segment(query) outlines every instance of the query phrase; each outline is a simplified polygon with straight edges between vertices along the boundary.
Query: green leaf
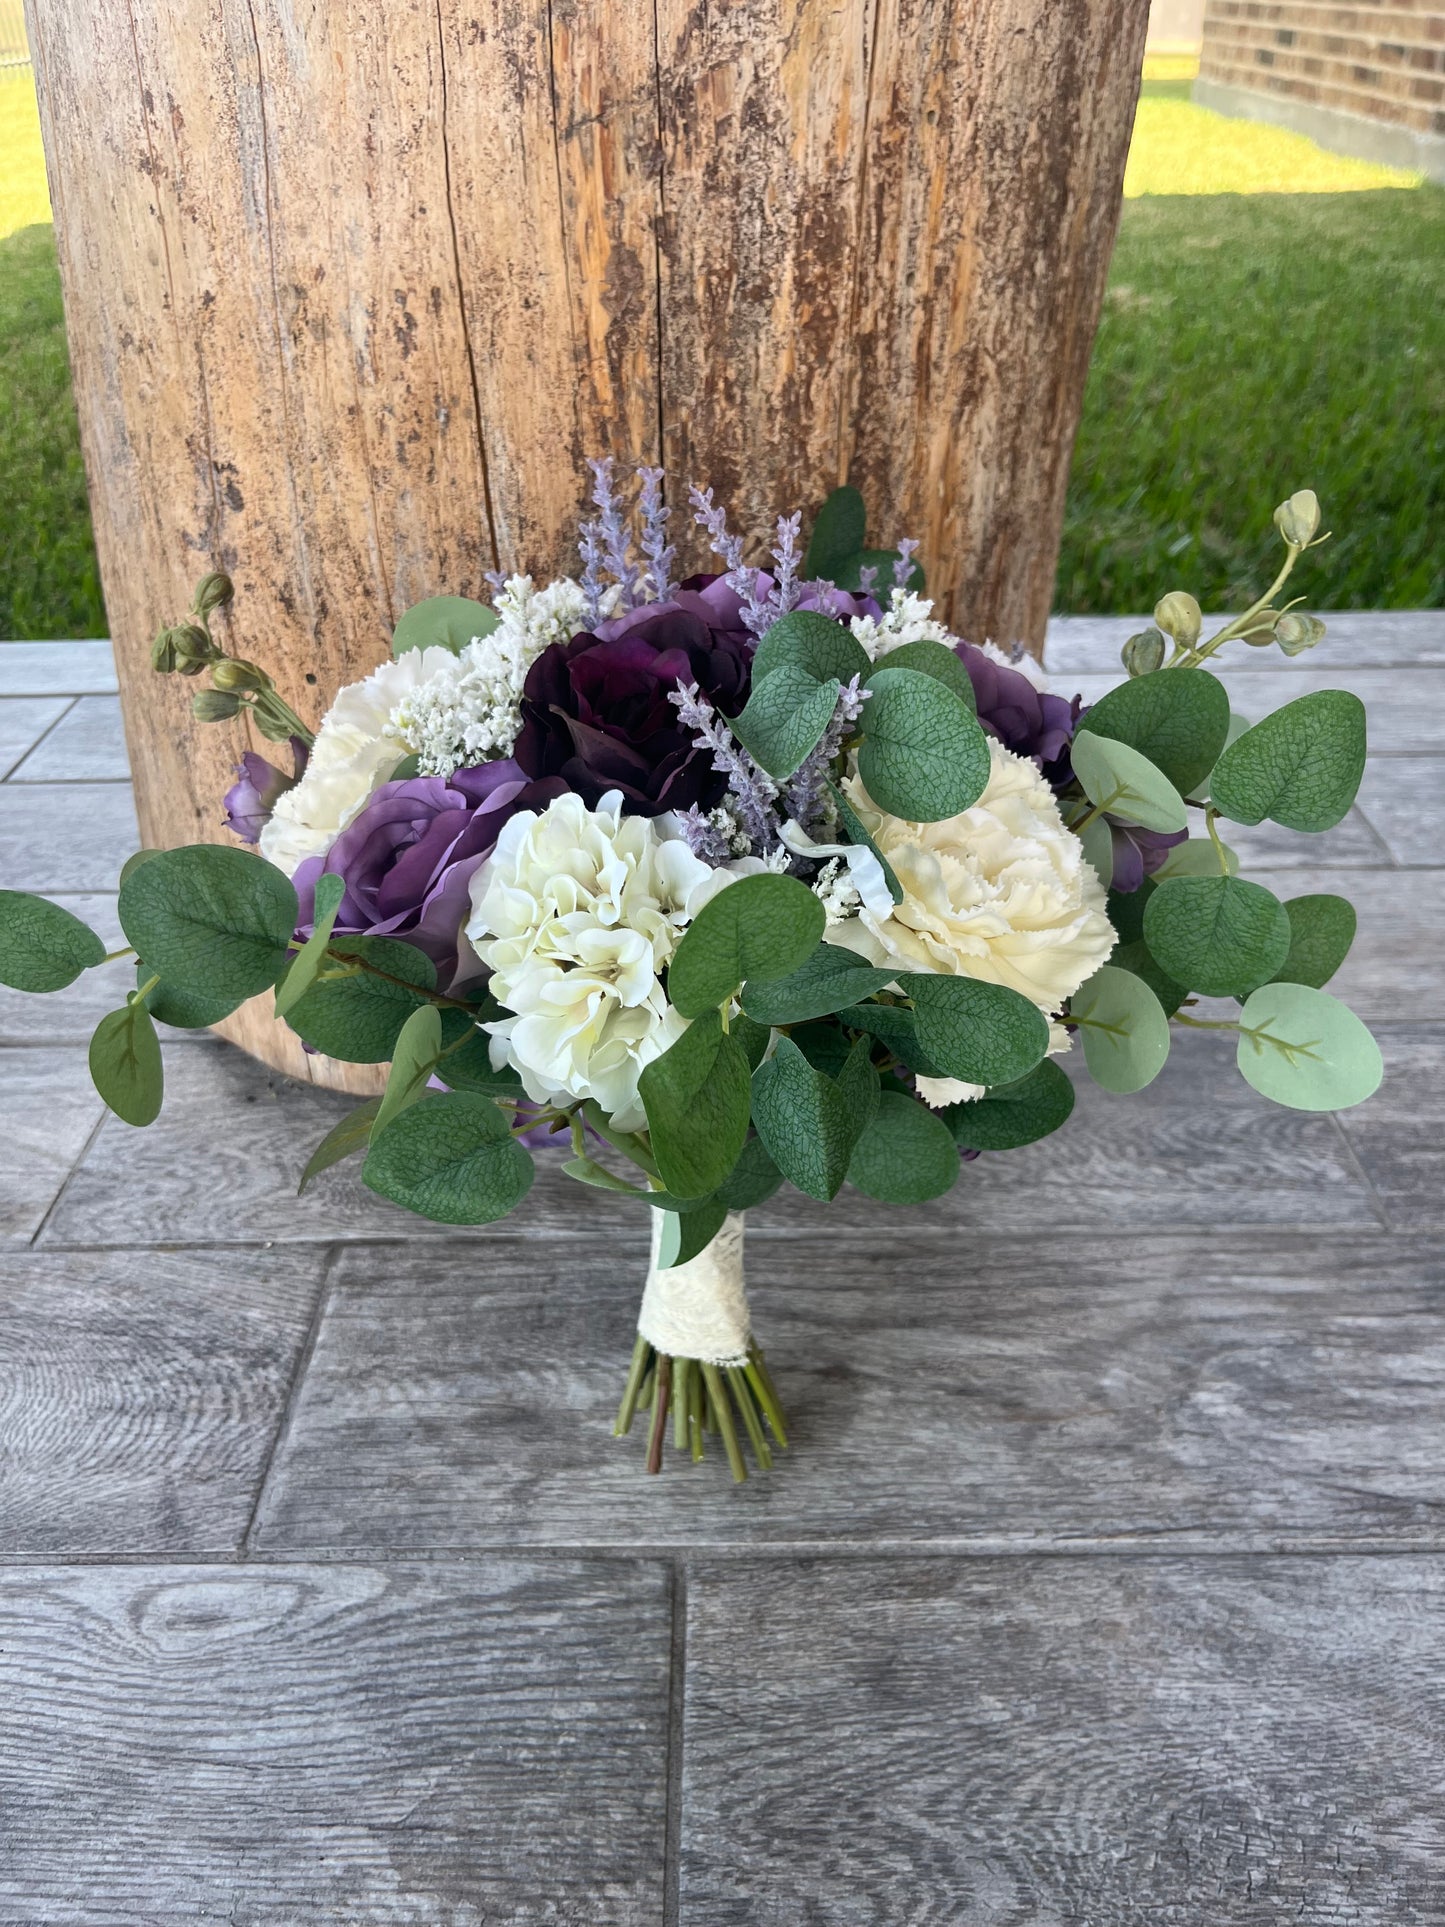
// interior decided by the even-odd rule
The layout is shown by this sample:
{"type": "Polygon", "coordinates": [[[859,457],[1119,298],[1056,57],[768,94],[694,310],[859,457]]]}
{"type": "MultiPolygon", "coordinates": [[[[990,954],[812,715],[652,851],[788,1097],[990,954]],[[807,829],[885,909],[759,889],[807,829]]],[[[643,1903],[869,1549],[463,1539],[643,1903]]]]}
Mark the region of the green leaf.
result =
{"type": "Polygon", "coordinates": [[[870,798],[882,811],[911,822],[928,822],[951,818],[974,804],[987,786],[991,768],[988,740],[970,709],[943,684],[913,669],[889,667],[886,660],[868,679],[870,695],[860,718],[859,774],[870,798]]]}
{"type": "Polygon", "coordinates": [[[950,647],[934,640],[917,640],[888,651],[879,661],[879,667],[908,669],[930,676],[950,689],[972,713],[976,714],[977,704],[972,681],[965,666],[950,647]]]}
{"type": "Polygon", "coordinates": [[[126,1005],[103,1018],[92,1037],[89,1049],[89,1069],[95,1087],[108,1107],[125,1122],[139,1128],[151,1124],[160,1111],[163,1098],[163,1071],[160,1047],[151,1017],[143,1002],[132,998],[126,1005]]]}
{"type": "Polygon", "coordinates": [[[741,1049],[747,1062],[750,1075],[760,1064],[766,1052],[771,1032],[768,1025],[755,1022],[745,1014],[737,1013],[730,1018],[730,1032],[741,1049]]]}
{"type": "Polygon", "coordinates": [[[683,936],[668,971],[668,998],[684,1017],[697,1017],[725,1002],[745,983],[768,982],[796,971],[818,945],[827,921],[820,900],[796,878],[770,874],[746,876],[726,886],[703,907],[683,936]]]}
{"type": "Polygon", "coordinates": [[[665,1187],[679,1198],[702,1198],[712,1193],[734,1168],[747,1135],[750,1083],[748,1064],[739,1045],[723,1031],[720,1016],[714,1008],[698,1018],[668,1050],[644,1068],[639,1079],[639,1090],[647,1116],[653,1154],[665,1187]]]}
{"type": "Polygon", "coordinates": [[[733,1170],[716,1192],[716,1201],[729,1210],[745,1211],[763,1203],[777,1191],[783,1182],[782,1177],[761,1139],[754,1136],[748,1139],[733,1170]]]}
{"type": "Polygon", "coordinates": [[[1114,858],[1112,829],[1103,817],[1097,816],[1084,824],[1079,833],[1085,859],[1091,866],[1106,889],[1112,882],[1114,858]]]}
{"type": "Polygon", "coordinates": [[[156,854],[129,875],[121,885],[117,909],[128,941],[162,979],[177,990],[241,1001],[273,985],[285,964],[298,910],[295,890],[281,871],[254,853],[211,845],[195,845],[156,854]]]}
{"type": "Polygon", "coordinates": [[[670,1214],[663,1228],[656,1262],[659,1269],[666,1269],[687,1263],[705,1249],[721,1229],[727,1214],[726,1207],[716,1200],[708,1199],[684,1213],[670,1214]]]}
{"type": "Polygon", "coordinates": [[[902,902],[904,893],[900,881],[843,792],[829,779],[826,786],[838,813],[840,833],[851,844],[867,848],[878,861],[894,905],[902,902]]]}
{"type": "Polygon", "coordinates": [[[1070,1013],[1079,1027],[1086,1064],[1094,1081],[1107,1091],[1129,1094],[1145,1087],[1157,1076],[1167,1058],[1170,1045],[1169,1023],[1155,995],[1140,978],[1128,971],[1105,964],[1070,1000],[1070,1013]]]}
{"type": "Polygon", "coordinates": [[[990,1090],[978,1100],[957,1104],[940,1113],[961,1148],[984,1151],[1004,1151],[1023,1147],[1042,1139],[1061,1127],[1072,1113],[1076,1096],[1070,1079],[1057,1064],[1047,1058],[1022,1079],[990,1090]]]}
{"type": "Polygon", "coordinates": [[[1301,832],[1319,832],[1335,826],[1351,808],[1364,772],[1366,749],[1366,713],[1358,698],[1346,691],[1327,690],[1299,697],[1248,730],[1220,756],[1210,785],[1213,805],[1231,820],[1252,825],[1268,818],[1301,832]]]}
{"type": "Polygon", "coordinates": [[[103,942],[85,923],[57,904],[37,895],[0,889],[0,982],[22,991],[40,993],[58,991],[76,980],[85,970],[103,963],[106,954],[103,942]]]}
{"type": "Polygon", "coordinates": [[[1188,818],[1183,798],[1165,775],[1138,751],[1109,737],[1080,731],[1071,747],[1072,768],[1090,801],[1110,814],[1159,832],[1174,832],[1186,829],[1188,818]]]}
{"type": "Polygon", "coordinates": [[[882,1093],[874,1116],[861,1135],[848,1165],[847,1180],[866,1196],[887,1203],[918,1204],[945,1194],[956,1181],[960,1169],[958,1147],[945,1122],[920,1102],[895,1090],[882,1093]]]}
{"type": "Polygon", "coordinates": [[[1147,984],[1158,1000],[1166,1016],[1172,1016],[1179,1008],[1188,994],[1188,987],[1179,984],[1162,969],[1144,941],[1140,939],[1116,948],[1110,958],[1111,966],[1129,971],[1147,984]]]}
{"type": "Polygon", "coordinates": [[[793,610],[773,623],[760,641],[752,662],[751,687],[755,690],[760,682],[783,667],[803,668],[815,683],[822,685],[834,680],[843,685],[856,676],[864,680],[873,666],[870,658],[848,628],[835,620],[813,611],[793,610]]]}
{"type": "Polygon", "coordinates": [[[1194,838],[1169,850],[1165,861],[1153,875],[1155,881],[1161,883],[1175,876],[1218,876],[1222,874],[1236,875],[1239,868],[1238,854],[1227,844],[1223,845],[1227,869],[1222,872],[1218,852],[1211,837],[1194,838]]]}
{"type": "Polygon", "coordinates": [[[761,682],[754,681],[746,707],[730,724],[732,732],[762,769],[779,781],[792,775],[820,742],[832,718],[841,686],[835,677],[821,683],[797,663],[784,662],[761,682]]]}
{"type": "Polygon", "coordinates": [[[838,1021],[850,1029],[863,1031],[876,1038],[908,1068],[918,1074],[939,1077],[947,1074],[929,1056],[919,1043],[914,1011],[902,1005],[871,1002],[848,1007],[838,1013],[838,1021]]]}
{"type": "MultiPolygon", "coordinates": [[[[1225,740],[1220,753],[1246,732],[1251,725],[1248,720],[1235,712],[1231,711],[1225,740]]],[[[1206,777],[1189,792],[1186,800],[1202,803],[1208,799],[1210,788],[1210,778],[1206,777]]]]}
{"type": "Polygon", "coordinates": [[[496,1097],[521,1098],[525,1095],[520,1076],[508,1065],[493,1067],[490,1055],[490,1036],[477,1026],[502,1015],[502,1007],[489,997],[483,1006],[477,1008],[474,1015],[448,1008],[442,1010],[443,1052],[435,1068],[435,1075],[450,1088],[472,1090],[496,1097]]]}
{"type": "Polygon", "coordinates": [[[442,1042],[441,1018],[435,1006],[426,1003],[412,1011],[402,1026],[395,1043],[388,1079],[374,1128],[379,1135],[401,1111],[420,1099],[435,1066],[442,1042]]]}
{"type": "Polygon", "coordinates": [[[535,1175],[532,1160],[511,1135],[505,1117],[489,1099],[469,1091],[427,1095],[395,1117],[383,1133],[374,1134],[362,1173],[366,1187],[413,1212],[442,1224],[475,1224],[491,1222],[508,1214],[526,1194],[535,1175]]]}
{"type": "Polygon", "coordinates": [[[435,985],[435,970],[429,958],[415,947],[395,939],[345,935],[332,941],[332,956],[324,962],[312,987],[297,1002],[287,1017],[291,1028],[317,1051],[345,1062],[384,1062],[390,1059],[403,1024],[435,985]],[[361,969],[364,962],[385,976],[361,969]]]}
{"type": "Polygon", "coordinates": [[[836,1078],[848,1061],[854,1042],[833,1020],[825,1019],[794,1026],[789,1033],[793,1042],[814,1069],[821,1071],[831,1078],[836,1078]]]}
{"type": "Polygon", "coordinates": [[[1163,671],[1123,682],[1092,706],[1081,721],[1075,744],[1086,734],[1111,739],[1136,751],[1160,771],[1179,794],[1186,795],[1208,776],[1224,746],[1229,726],[1229,701],[1222,684],[1206,670],[1163,671]]]}
{"type": "Polygon", "coordinates": [[[1010,989],[964,977],[910,973],[897,978],[913,1003],[918,1044],[944,1075],[987,1086],[1012,1082],[1026,1074],[1046,1055],[1049,1039],[1049,1022],[1031,1001],[1010,989]]]}
{"type": "Polygon", "coordinates": [[[1353,904],[1339,896],[1321,893],[1287,900],[1284,905],[1290,926],[1290,949],[1273,981],[1294,983],[1320,989],[1332,978],[1346,958],[1356,935],[1357,919],[1353,904]]]}
{"type": "Polygon", "coordinates": [[[277,988],[274,1015],[282,1019],[313,984],[325,956],[341,901],[345,893],[345,882],[340,875],[324,874],[316,881],[314,893],[314,921],[312,935],[304,942],[289,966],[277,988]]]}
{"type": "Polygon", "coordinates": [[[1270,983],[1253,992],[1241,1011],[1237,1063],[1246,1081],[1268,1099],[1294,1109],[1316,1111],[1343,1109],[1366,1100],[1378,1087],[1384,1072],[1379,1047],[1370,1032],[1348,1007],[1321,989],[1294,983],[1270,983]]]}
{"type": "MultiPolygon", "coordinates": [[[[191,1030],[210,1028],[232,1013],[243,999],[219,998],[176,989],[162,982],[146,993],[145,1002],[154,1019],[172,1028],[191,1030]]],[[[143,959],[135,967],[137,991],[157,975],[143,959]]]]}
{"type": "Polygon", "coordinates": [[[118,887],[123,886],[130,876],[142,865],[162,853],[160,850],[143,848],[134,852],[126,859],[119,872],[118,887]]]}
{"type": "Polygon", "coordinates": [[[812,1067],[790,1038],[781,1038],[773,1056],[759,1068],[752,1079],[752,1112],[758,1135],[779,1171],[801,1191],[823,1201],[831,1200],[843,1183],[856,1139],[853,1113],[832,1079],[812,1067]]]}
{"type": "Polygon", "coordinates": [[[676,1213],[695,1211],[697,1199],[679,1199],[669,1192],[651,1190],[624,1180],[590,1157],[583,1155],[569,1158],[562,1163],[561,1170],[574,1180],[589,1186],[633,1199],[652,1208],[676,1213]]]}
{"type": "Polygon", "coordinates": [[[803,567],[804,580],[836,580],[836,571],[864,544],[866,533],[866,508],[862,497],[855,488],[844,486],[834,489],[826,498],[819,511],[810,536],[803,567]]]}
{"type": "Polygon", "coordinates": [[[877,1109],[880,1091],[879,1075],[871,1060],[871,1040],[865,1035],[854,1042],[842,1066],[835,1075],[835,1085],[849,1115],[851,1131],[856,1142],[871,1121],[877,1109]]]}
{"type": "Polygon", "coordinates": [[[869,997],[895,979],[897,969],[877,969],[852,952],[822,941],[797,971],[765,984],[749,983],[742,998],[743,1010],[760,1024],[786,1026],[829,1015],[869,997]]]}
{"type": "Polygon", "coordinates": [[[1142,940],[1144,914],[1149,900],[1157,886],[1153,878],[1146,876],[1138,889],[1128,894],[1109,890],[1106,906],[1107,917],[1122,944],[1142,940]]]}
{"type": "Polygon", "coordinates": [[[435,646],[445,647],[457,655],[473,639],[491,634],[498,627],[499,617],[493,609],[473,600],[458,596],[439,596],[422,601],[406,611],[397,624],[392,639],[392,654],[395,659],[408,651],[435,646]]]}
{"type": "Polygon", "coordinates": [[[351,1155],[366,1148],[382,1101],[379,1097],[369,1100],[347,1113],[325,1136],[312,1154],[303,1171],[298,1186],[298,1196],[302,1194],[314,1178],[351,1155]]]}
{"type": "Polygon", "coordinates": [[[1151,897],[1144,916],[1144,939],[1160,967],[1176,982],[1207,996],[1244,996],[1276,975],[1290,948],[1290,923],[1283,906],[1267,889],[1238,877],[1177,877],[1159,885],[1151,897]]]}

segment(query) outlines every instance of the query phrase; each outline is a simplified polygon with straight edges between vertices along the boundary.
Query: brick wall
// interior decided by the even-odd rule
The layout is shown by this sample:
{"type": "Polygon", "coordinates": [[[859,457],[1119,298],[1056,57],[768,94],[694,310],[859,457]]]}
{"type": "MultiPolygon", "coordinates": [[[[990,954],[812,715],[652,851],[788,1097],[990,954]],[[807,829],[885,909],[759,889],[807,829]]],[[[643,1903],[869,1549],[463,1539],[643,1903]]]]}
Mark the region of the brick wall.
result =
{"type": "Polygon", "coordinates": [[[1445,178],[1445,7],[1422,0],[1374,0],[1374,4],[1350,5],[1334,0],[1206,0],[1196,100],[1224,112],[1292,127],[1330,148],[1445,178]]]}

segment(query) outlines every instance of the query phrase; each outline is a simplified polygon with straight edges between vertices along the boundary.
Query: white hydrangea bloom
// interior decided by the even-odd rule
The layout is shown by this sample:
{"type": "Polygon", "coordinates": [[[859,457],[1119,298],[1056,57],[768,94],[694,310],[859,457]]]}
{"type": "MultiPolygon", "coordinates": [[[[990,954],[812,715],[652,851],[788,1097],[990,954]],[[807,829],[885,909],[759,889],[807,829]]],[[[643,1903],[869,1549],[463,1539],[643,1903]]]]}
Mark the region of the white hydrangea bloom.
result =
{"type": "Polygon", "coordinates": [[[900,587],[893,587],[890,605],[881,617],[855,616],[850,620],[851,631],[871,660],[877,660],[905,644],[922,640],[936,641],[951,647],[956,640],[941,623],[932,618],[932,601],[900,587]]]}
{"type": "Polygon", "coordinates": [[[436,647],[408,652],[379,666],[370,676],[341,690],[321,723],[301,782],[282,794],[259,838],[260,853],[291,877],[304,859],[324,852],[414,745],[390,728],[392,714],[416,690],[447,673],[455,660],[448,649],[436,647]]]}
{"type": "Polygon", "coordinates": [[[505,824],[495,849],[473,878],[467,935],[492,976],[491,991],[514,1015],[490,1025],[493,1062],[512,1064],[533,1101],[566,1103],[593,1097],[623,1131],[643,1128],[646,1116],[637,1091],[639,1073],[682,1035],[687,1023],[667,1002],[660,978],[686,928],[705,902],[734,879],[734,871],[711,868],[693,855],[686,842],[648,818],[623,815],[620,792],[609,792],[592,811],[573,793],[558,798],[543,812],[521,812],[505,824]]]}
{"type": "MultiPolygon", "coordinates": [[[[510,755],[520,726],[519,702],[527,673],[536,657],[553,642],[568,641],[583,629],[587,621],[585,593],[576,581],[563,577],[538,590],[530,575],[512,575],[495,598],[499,626],[489,635],[471,640],[442,675],[413,690],[396,706],[391,719],[395,734],[415,746],[423,774],[447,776],[455,770],[510,755]]],[[[620,592],[614,587],[603,599],[603,614],[610,614],[620,592]]]]}
{"type": "Polygon", "coordinates": [[[823,905],[827,926],[837,925],[858,914],[861,907],[861,899],[851,872],[842,857],[832,857],[821,869],[810,887],[823,905]]]}
{"type": "Polygon", "coordinates": [[[984,793],[971,808],[943,822],[915,824],[887,815],[875,806],[856,774],[845,784],[850,801],[903,888],[903,902],[872,909],[865,903],[858,916],[827,930],[827,940],[853,950],[875,964],[896,963],[904,970],[968,976],[1014,989],[1052,1016],[1107,958],[1117,940],[1105,914],[1105,892],[1078,839],[1064,824],[1051,789],[1034,763],[990,739],[991,775],[984,793]]]}

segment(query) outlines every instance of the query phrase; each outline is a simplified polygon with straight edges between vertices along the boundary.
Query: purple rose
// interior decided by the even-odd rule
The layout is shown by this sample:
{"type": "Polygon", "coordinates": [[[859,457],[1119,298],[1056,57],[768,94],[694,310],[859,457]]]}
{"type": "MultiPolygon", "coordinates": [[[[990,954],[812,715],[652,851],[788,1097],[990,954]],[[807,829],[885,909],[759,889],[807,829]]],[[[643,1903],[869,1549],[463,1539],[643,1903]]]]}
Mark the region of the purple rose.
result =
{"type": "Polygon", "coordinates": [[[413,777],[381,785],[324,856],[302,862],[293,878],[299,901],[298,934],[309,935],[313,924],[316,882],[323,873],[342,876],[346,886],[334,926],[337,933],[398,937],[426,952],[436,966],[441,990],[476,973],[478,966],[468,949],[459,960],[460,931],[468,913],[471,878],[491,851],[503,826],[518,810],[544,809],[566,786],[555,778],[531,783],[513,761],[498,761],[459,771],[448,777],[413,777]]]}
{"type": "Polygon", "coordinates": [[[295,773],[288,775],[268,762],[255,751],[245,751],[237,768],[237,781],[225,794],[223,801],[227,827],[245,843],[256,844],[280,796],[296,784],[304,773],[309,754],[307,746],[294,736],[289,740],[295,773]]]}
{"type": "Polygon", "coordinates": [[[1124,822],[1111,815],[1104,818],[1111,831],[1113,859],[1112,890],[1122,894],[1130,894],[1139,889],[1146,877],[1155,873],[1165,862],[1171,849],[1188,840],[1188,829],[1173,833],[1150,830],[1138,825],[1124,822]]]}
{"type": "Polygon", "coordinates": [[[1010,750],[1035,760],[1056,790],[1072,778],[1067,755],[1082,709],[1082,699],[1039,692],[1022,672],[999,663],[976,646],[961,641],[954,650],[968,672],[974,691],[980,724],[1010,750]]]}

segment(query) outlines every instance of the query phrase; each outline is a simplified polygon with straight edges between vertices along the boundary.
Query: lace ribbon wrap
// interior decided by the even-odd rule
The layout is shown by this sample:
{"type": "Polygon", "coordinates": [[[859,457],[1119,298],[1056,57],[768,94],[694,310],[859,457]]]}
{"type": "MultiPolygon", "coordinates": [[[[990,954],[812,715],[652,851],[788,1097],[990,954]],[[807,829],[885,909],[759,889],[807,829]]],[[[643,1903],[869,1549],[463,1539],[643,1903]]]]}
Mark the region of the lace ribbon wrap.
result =
{"type": "Polygon", "coordinates": [[[660,1270],[657,1264],[666,1213],[653,1209],[650,1263],[637,1328],[656,1351],[670,1357],[685,1357],[722,1366],[741,1366],[747,1362],[750,1333],[743,1264],[744,1214],[730,1211],[717,1235],[704,1250],[684,1264],[660,1270]]]}

